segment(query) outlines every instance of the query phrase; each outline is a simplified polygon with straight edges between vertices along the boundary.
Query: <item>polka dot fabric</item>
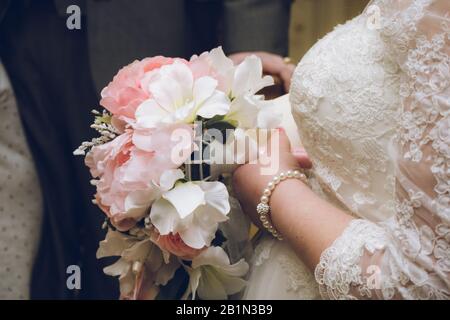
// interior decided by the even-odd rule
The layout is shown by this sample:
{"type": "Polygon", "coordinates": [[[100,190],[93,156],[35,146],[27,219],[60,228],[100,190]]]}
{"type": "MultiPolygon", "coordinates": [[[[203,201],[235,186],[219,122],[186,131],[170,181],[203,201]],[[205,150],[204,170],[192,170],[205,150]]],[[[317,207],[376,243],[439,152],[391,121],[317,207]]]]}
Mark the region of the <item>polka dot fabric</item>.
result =
{"type": "Polygon", "coordinates": [[[0,299],[28,299],[32,265],[37,250],[41,226],[42,210],[42,200],[35,168],[26,142],[18,113],[16,101],[5,71],[0,62],[0,299]]]}

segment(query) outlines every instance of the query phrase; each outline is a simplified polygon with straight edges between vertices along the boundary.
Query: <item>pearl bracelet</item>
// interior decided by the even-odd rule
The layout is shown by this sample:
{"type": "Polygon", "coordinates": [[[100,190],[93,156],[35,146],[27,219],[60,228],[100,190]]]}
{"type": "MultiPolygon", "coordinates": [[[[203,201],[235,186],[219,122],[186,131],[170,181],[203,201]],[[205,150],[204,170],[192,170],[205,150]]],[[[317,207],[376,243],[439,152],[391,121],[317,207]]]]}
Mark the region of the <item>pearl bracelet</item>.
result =
{"type": "Polygon", "coordinates": [[[259,203],[256,209],[260,219],[263,225],[273,236],[279,240],[283,240],[283,238],[279,232],[274,227],[270,220],[270,208],[269,204],[270,197],[273,191],[278,184],[282,181],[292,178],[298,179],[307,184],[307,178],[305,174],[298,170],[290,170],[284,173],[281,173],[273,177],[272,181],[269,182],[264,190],[259,203]]]}

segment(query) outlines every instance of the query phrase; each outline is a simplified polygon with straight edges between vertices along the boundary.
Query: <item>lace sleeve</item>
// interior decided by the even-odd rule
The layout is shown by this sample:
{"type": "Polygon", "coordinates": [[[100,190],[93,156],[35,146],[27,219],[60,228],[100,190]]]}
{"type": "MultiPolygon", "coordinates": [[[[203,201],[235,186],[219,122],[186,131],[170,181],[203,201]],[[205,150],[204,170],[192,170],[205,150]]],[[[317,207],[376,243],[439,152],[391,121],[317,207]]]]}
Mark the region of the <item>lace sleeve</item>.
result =
{"type": "Polygon", "coordinates": [[[333,299],[450,299],[450,101],[450,47],[449,0],[403,0],[397,1],[379,0],[371,2],[368,8],[380,10],[380,31],[402,71],[402,79],[400,89],[402,115],[399,123],[397,141],[393,147],[396,159],[396,215],[383,223],[374,223],[364,220],[354,220],[331,246],[323,252],[315,273],[323,297],[333,299]]]}

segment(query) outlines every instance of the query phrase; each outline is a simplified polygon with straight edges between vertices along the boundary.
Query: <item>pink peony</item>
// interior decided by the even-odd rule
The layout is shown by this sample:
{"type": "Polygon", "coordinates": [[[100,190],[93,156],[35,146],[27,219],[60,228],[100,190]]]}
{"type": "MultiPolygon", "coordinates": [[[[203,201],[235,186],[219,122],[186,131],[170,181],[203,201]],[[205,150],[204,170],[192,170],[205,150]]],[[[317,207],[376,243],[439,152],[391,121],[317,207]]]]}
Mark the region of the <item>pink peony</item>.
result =
{"type": "Polygon", "coordinates": [[[109,84],[102,91],[100,104],[109,111],[116,117],[134,119],[134,114],[136,109],[142,102],[150,97],[147,89],[142,86],[141,82],[146,74],[165,65],[173,63],[173,59],[160,56],[150,58],[146,58],[141,61],[137,60],[121,69],[109,84]]]}
{"type": "Polygon", "coordinates": [[[182,240],[179,234],[173,234],[171,233],[167,235],[161,235],[157,236],[155,242],[161,249],[166,251],[176,256],[186,260],[191,260],[200,254],[205,248],[200,249],[196,249],[189,246],[182,240]]]}
{"type": "Polygon", "coordinates": [[[190,155],[193,148],[193,133],[190,135],[192,140],[184,141],[183,145],[186,151],[182,153],[184,157],[173,157],[171,151],[179,147],[180,142],[171,138],[171,133],[181,129],[192,132],[192,127],[184,124],[175,124],[144,134],[149,143],[145,143],[145,151],[133,143],[133,131],[129,129],[115,139],[107,143],[93,147],[86,157],[85,162],[94,178],[99,178],[96,184],[97,190],[96,199],[99,206],[110,219],[111,223],[119,230],[124,231],[128,230],[144,217],[152,203],[160,194],[159,184],[162,173],[167,170],[178,168],[190,155]]]}

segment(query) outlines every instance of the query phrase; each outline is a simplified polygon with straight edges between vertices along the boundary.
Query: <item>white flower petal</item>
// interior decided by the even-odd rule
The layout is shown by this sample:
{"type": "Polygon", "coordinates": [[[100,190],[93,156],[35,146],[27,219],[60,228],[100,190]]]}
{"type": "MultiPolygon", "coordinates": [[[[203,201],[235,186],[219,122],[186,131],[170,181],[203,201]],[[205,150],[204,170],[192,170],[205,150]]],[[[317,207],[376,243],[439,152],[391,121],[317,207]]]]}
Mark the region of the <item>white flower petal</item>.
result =
{"type": "Polygon", "coordinates": [[[162,251],[157,245],[150,240],[149,244],[147,247],[148,249],[145,255],[144,261],[141,261],[145,264],[146,270],[152,273],[156,273],[165,263],[162,251]]]}
{"type": "Polygon", "coordinates": [[[132,246],[133,242],[132,240],[120,232],[109,229],[104,240],[99,243],[99,247],[97,251],[96,256],[98,258],[113,256],[120,256],[124,250],[132,246]]]}
{"type": "Polygon", "coordinates": [[[230,109],[230,101],[226,95],[222,92],[217,90],[198,108],[197,115],[208,119],[213,117],[217,115],[224,115],[228,113],[230,109]]]}
{"type": "Polygon", "coordinates": [[[229,112],[225,117],[225,120],[230,122],[235,125],[242,128],[254,128],[256,125],[256,121],[259,109],[257,105],[251,100],[244,97],[238,97],[233,100],[229,112]]]}
{"type": "Polygon", "coordinates": [[[198,183],[202,189],[205,193],[205,199],[207,204],[215,208],[224,215],[226,215],[230,212],[229,195],[226,186],[220,182],[207,182],[203,181],[198,183]]]}
{"type": "Polygon", "coordinates": [[[150,189],[132,191],[126,196],[124,205],[126,213],[127,213],[127,217],[134,218],[139,218],[143,216],[151,204],[156,198],[160,196],[160,192],[156,189],[152,188],[148,188],[150,189]]]}
{"type": "Polygon", "coordinates": [[[194,121],[195,119],[195,103],[192,101],[182,106],[177,108],[175,112],[173,113],[170,122],[180,123],[178,122],[190,123],[194,121]]]}
{"type": "Polygon", "coordinates": [[[196,296],[196,292],[199,285],[199,281],[201,276],[201,270],[199,269],[193,269],[186,266],[185,267],[186,271],[189,273],[189,277],[190,277],[188,286],[185,293],[183,294],[182,299],[183,300],[187,299],[190,294],[192,293],[192,300],[194,300],[196,296]]]}
{"type": "Polygon", "coordinates": [[[194,84],[193,91],[193,97],[196,104],[196,105],[200,105],[201,104],[206,100],[214,93],[215,89],[217,86],[217,82],[218,81],[213,78],[208,76],[204,76],[196,80],[194,84]]]}
{"type": "MultiPolygon", "coordinates": [[[[164,118],[165,118],[171,114],[159,105],[156,101],[152,99],[148,99],[141,104],[137,109],[135,113],[136,121],[136,126],[139,128],[154,128],[158,126],[158,124],[162,122],[164,118]]],[[[135,139],[135,136],[132,137],[135,139]]]]}
{"type": "Polygon", "coordinates": [[[186,100],[192,97],[193,79],[192,71],[183,63],[179,62],[175,62],[174,64],[162,66],[160,70],[160,77],[154,81],[149,83],[149,90],[156,101],[165,109],[170,112],[173,111],[175,106],[183,105],[186,100]]]}
{"type": "Polygon", "coordinates": [[[245,261],[244,259],[240,259],[239,261],[233,264],[223,265],[219,267],[216,267],[219,269],[225,274],[229,276],[237,277],[241,277],[245,275],[248,271],[249,269],[249,265],[245,261]]]}
{"type": "MultiPolygon", "coordinates": [[[[220,247],[209,247],[192,261],[192,270],[197,270],[201,270],[201,276],[198,285],[197,291],[199,296],[203,299],[226,299],[228,295],[234,294],[242,290],[246,283],[242,278],[248,271],[249,265],[242,259],[236,263],[231,265],[228,257],[225,251],[220,247]]],[[[192,271],[188,272],[192,275],[192,271]]]]}
{"type": "Polygon", "coordinates": [[[179,221],[176,231],[178,232],[185,243],[192,247],[199,249],[210,245],[215,236],[219,222],[227,221],[228,217],[224,215],[216,209],[208,205],[201,205],[193,213],[193,214],[184,219],[179,221]]]}
{"type": "Polygon", "coordinates": [[[225,251],[220,247],[209,247],[199,255],[192,260],[192,268],[196,268],[207,265],[220,266],[230,265],[230,261],[225,251]]]}
{"type": "Polygon", "coordinates": [[[120,292],[121,296],[127,297],[132,295],[132,293],[134,290],[136,281],[136,277],[134,273],[133,273],[131,269],[131,264],[130,267],[125,272],[120,275],[119,280],[120,288],[120,292]]]}
{"type": "Polygon", "coordinates": [[[159,80],[149,84],[149,90],[153,98],[161,107],[169,113],[172,113],[177,105],[182,104],[185,99],[183,92],[186,91],[181,87],[179,83],[174,82],[174,80],[166,76],[162,76],[158,79],[159,80]]]}
{"type": "Polygon", "coordinates": [[[160,70],[162,75],[169,78],[174,82],[178,84],[182,90],[182,96],[184,97],[191,96],[194,80],[192,72],[186,64],[186,63],[177,58],[173,64],[163,66],[160,70]]]}
{"type": "Polygon", "coordinates": [[[283,114],[277,109],[273,103],[264,101],[260,101],[258,104],[260,108],[257,118],[257,128],[272,129],[276,128],[280,126],[283,118],[283,114]]]}
{"type": "Polygon", "coordinates": [[[206,267],[202,268],[202,273],[197,291],[199,297],[204,300],[226,300],[228,296],[224,286],[215,273],[213,268],[206,267]]]}
{"type": "Polygon", "coordinates": [[[205,194],[203,190],[197,185],[191,182],[181,183],[175,186],[175,188],[165,193],[164,193],[163,197],[171,203],[176,209],[181,219],[185,218],[187,216],[193,212],[197,207],[205,203],[205,194]]]}
{"type": "Polygon", "coordinates": [[[165,286],[174,276],[177,269],[179,268],[180,264],[178,260],[173,256],[171,256],[171,258],[167,264],[163,264],[157,272],[155,279],[155,284],[165,286]]]}
{"type": "Polygon", "coordinates": [[[161,190],[166,191],[172,189],[176,181],[180,179],[184,178],[184,174],[182,170],[178,169],[172,169],[164,171],[161,175],[160,180],[159,186],[160,185],[161,190]]]}
{"type": "MultiPolygon", "coordinates": [[[[153,247],[157,248],[151,241],[149,238],[147,238],[141,241],[137,242],[136,242],[129,248],[123,251],[122,256],[124,259],[130,262],[139,261],[143,263],[147,258],[153,247]]],[[[153,262],[157,262],[155,260],[155,258],[153,262]]]]}
{"type": "Polygon", "coordinates": [[[116,262],[115,263],[104,268],[103,270],[106,275],[115,276],[119,276],[126,273],[130,266],[129,262],[121,258],[116,262]]]}
{"type": "Polygon", "coordinates": [[[214,237],[217,229],[217,223],[215,228],[214,225],[205,226],[192,223],[189,227],[176,230],[179,235],[183,241],[189,246],[196,249],[200,249],[206,246],[210,245],[210,244],[214,237]]]}
{"type": "Polygon", "coordinates": [[[243,279],[239,277],[232,276],[226,275],[228,274],[217,272],[216,276],[218,280],[222,285],[227,295],[231,295],[235,294],[239,292],[246,286],[247,282],[243,279]]]}
{"type": "MultiPolygon", "coordinates": [[[[237,244],[243,243],[247,243],[249,238],[250,223],[250,219],[247,215],[243,214],[239,201],[235,198],[230,196],[229,200],[231,208],[230,212],[228,215],[229,219],[225,222],[221,223],[219,227],[227,241],[227,243],[234,247],[237,244]]],[[[233,252],[233,255],[230,251],[230,246],[227,246],[227,251],[232,260],[234,256],[243,256],[237,252],[233,252]]]]}
{"type": "Polygon", "coordinates": [[[261,59],[254,55],[245,58],[244,61],[237,66],[235,72],[233,85],[232,90],[233,97],[237,97],[249,94],[251,95],[254,94],[266,86],[273,85],[274,82],[272,77],[268,76],[262,76],[263,72],[262,64],[261,59]]]}
{"type": "Polygon", "coordinates": [[[218,81],[218,85],[217,89],[223,92],[228,96],[231,92],[233,80],[234,76],[235,68],[233,61],[226,56],[223,51],[221,46],[212,50],[211,50],[208,57],[212,67],[217,75],[218,81]]]}
{"type": "Polygon", "coordinates": [[[179,217],[177,212],[174,206],[169,202],[162,198],[153,203],[150,213],[150,218],[153,225],[157,228],[159,233],[163,235],[166,235],[173,231],[179,217]]]}
{"type": "Polygon", "coordinates": [[[219,72],[219,73],[224,74],[228,72],[233,69],[234,69],[234,65],[232,60],[225,55],[221,46],[218,47],[213,49],[212,49],[209,54],[209,58],[213,67],[219,72]]]}

